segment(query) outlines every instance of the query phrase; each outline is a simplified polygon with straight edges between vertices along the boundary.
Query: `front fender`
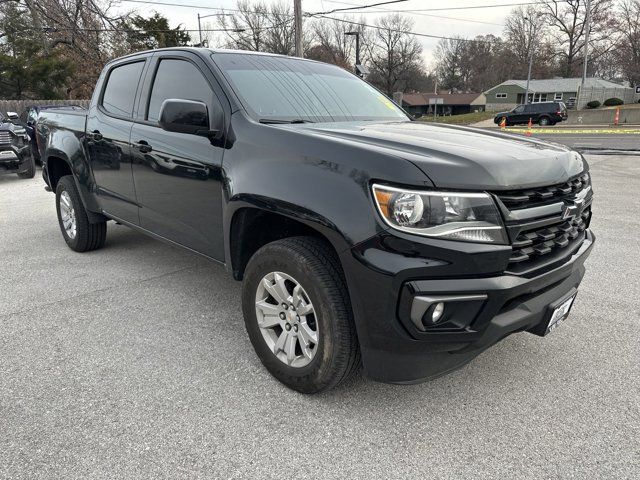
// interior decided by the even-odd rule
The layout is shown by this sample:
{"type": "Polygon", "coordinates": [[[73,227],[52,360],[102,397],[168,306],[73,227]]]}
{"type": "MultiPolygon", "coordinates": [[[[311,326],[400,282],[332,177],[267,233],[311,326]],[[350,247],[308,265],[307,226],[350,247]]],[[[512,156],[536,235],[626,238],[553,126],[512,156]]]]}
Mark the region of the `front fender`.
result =
{"type": "Polygon", "coordinates": [[[419,186],[432,186],[431,182],[420,169],[412,163],[371,146],[349,140],[309,133],[301,129],[258,124],[236,112],[231,121],[236,141],[225,153],[223,163],[224,189],[224,212],[225,238],[229,241],[231,220],[238,209],[249,205],[299,220],[324,234],[332,243],[336,251],[341,252],[387,229],[374,209],[370,184],[376,181],[392,181],[396,183],[419,186]]]}

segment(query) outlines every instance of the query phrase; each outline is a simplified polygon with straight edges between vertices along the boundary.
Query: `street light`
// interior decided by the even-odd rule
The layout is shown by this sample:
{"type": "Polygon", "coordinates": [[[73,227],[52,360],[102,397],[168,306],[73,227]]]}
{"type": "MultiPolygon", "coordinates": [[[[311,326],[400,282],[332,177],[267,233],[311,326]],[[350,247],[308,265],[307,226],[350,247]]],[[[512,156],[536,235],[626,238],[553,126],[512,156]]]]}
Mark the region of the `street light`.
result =
{"type": "Polygon", "coordinates": [[[356,51],[355,68],[355,72],[357,76],[361,77],[368,72],[366,68],[360,64],[360,32],[356,31],[351,31],[349,32],[345,32],[345,36],[355,36],[356,40],[356,51]]]}
{"type": "Polygon", "coordinates": [[[217,13],[206,15],[200,15],[198,12],[197,16],[198,20],[199,42],[199,46],[203,46],[202,30],[201,25],[201,19],[214,16],[232,16],[232,14],[222,13],[217,13]]]}

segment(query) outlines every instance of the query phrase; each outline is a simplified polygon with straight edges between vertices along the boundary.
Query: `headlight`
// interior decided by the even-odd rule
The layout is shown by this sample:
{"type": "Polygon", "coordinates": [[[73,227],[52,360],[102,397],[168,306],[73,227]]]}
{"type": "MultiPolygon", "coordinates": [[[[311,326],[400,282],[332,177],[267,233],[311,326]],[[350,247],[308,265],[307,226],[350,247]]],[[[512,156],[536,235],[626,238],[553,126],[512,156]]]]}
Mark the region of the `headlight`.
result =
{"type": "Polygon", "coordinates": [[[377,207],[385,222],[395,229],[409,233],[436,238],[473,242],[507,244],[506,236],[498,210],[492,198],[486,193],[441,192],[429,191],[412,191],[380,185],[373,185],[373,193],[377,207]]]}

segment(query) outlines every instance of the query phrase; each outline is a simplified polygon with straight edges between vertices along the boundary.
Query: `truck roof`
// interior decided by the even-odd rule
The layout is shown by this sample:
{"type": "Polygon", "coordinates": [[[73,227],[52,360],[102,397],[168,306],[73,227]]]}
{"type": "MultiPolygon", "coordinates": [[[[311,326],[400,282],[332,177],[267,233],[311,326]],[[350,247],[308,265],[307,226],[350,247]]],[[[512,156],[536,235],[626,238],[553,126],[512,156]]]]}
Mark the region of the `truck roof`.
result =
{"type": "Polygon", "coordinates": [[[119,61],[123,59],[152,54],[156,52],[169,51],[185,51],[199,54],[214,53],[212,54],[221,53],[231,53],[245,55],[269,56],[287,58],[295,58],[306,61],[317,63],[322,63],[315,60],[272,53],[246,50],[226,49],[219,48],[217,49],[213,48],[195,47],[166,47],[168,48],[153,49],[141,51],[116,58],[108,62],[107,64],[111,64],[113,62],[119,61]]]}

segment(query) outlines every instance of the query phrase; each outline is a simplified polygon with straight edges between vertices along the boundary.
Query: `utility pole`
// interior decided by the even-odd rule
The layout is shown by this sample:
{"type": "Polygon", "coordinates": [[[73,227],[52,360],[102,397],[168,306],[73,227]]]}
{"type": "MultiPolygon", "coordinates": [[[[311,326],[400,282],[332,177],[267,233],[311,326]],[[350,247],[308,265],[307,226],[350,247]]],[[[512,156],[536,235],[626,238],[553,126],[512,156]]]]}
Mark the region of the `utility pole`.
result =
{"type": "Polygon", "coordinates": [[[589,43],[591,16],[590,0],[586,0],[586,15],[585,22],[586,26],[585,35],[585,50],[584,57],[583,72],[580,90],[577,101],[578,102],[577,109],[581,108],[580,107],[580,98],[585,88],[586,79],[587,75],[588,57],[589,43]]]}
{"type": "Polygon", "coordinates": [[[301,0],[294,0],[294,22],[295,44],[295,56],[299,57],[303,57],[302,46],[302,13],[301,0]]]}
{"type": "Polygon", "coordinates": [[[199,12],[197,15],[198,21],[199,40],[199,46],[202,46],[203,39],[202,38],[201,19],[199,12]]]}
{"type": "Polygon", "coordinates": [[[524,104],[529,104],[529,90],[531,77],[532,67],[534,52],[534,37],[535,31],[532,19],[529,17],[525,17],[525,19],[529,24],[529,58],[528,73],[525,93],[525,97],[524,104]]]}

